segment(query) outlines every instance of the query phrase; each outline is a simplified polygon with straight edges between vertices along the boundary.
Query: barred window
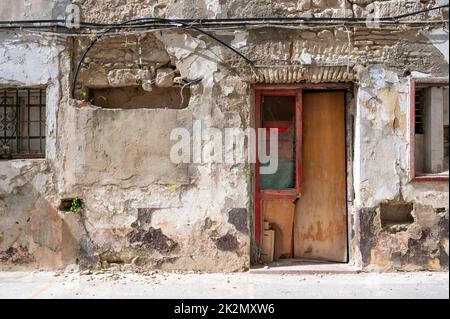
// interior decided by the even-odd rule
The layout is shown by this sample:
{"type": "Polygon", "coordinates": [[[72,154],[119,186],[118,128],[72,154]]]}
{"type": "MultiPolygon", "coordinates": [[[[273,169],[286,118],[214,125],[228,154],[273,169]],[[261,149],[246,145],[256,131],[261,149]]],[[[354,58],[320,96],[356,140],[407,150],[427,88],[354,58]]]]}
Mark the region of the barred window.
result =
{"type": "Polygon", "coordinates": [[[41,88],[8,88],[4,89],[0,89],[0,159],[27,158],[36,158],[45,157],[45,140],[46,104],[46,90],[41,88]]]}

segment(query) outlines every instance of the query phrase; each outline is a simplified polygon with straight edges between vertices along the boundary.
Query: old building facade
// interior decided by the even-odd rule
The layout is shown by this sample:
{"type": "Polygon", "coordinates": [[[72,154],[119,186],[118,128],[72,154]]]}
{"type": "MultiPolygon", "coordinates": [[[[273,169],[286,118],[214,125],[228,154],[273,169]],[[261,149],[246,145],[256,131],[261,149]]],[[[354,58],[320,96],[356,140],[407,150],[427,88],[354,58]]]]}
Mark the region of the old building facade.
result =
{"type": "MultiPolygon", "coordinates": [[[[347,263],[366,271],[421,270],[448,270],[448,1],[430,0],[293,0],[279,1],[257,0],[133,0],[129,1],[57,0],[23,0],[0,4],[0,248],[0,267],[59,268],[76,263],[85,266],[116,264],[129,267],[159,268],[166,270],[244,271],[260,260],[264,245],[265,221],[275,229],[275,257],[320,259],[347,263]],[[274,181],[258,174],[259,164],[196,159],[194,145],[188,160],[176,163],[170,158],[174,143],[173,130],[183,128],[194,136],[197,122],[202,129],[251,128],[275,128],[284,134],[294,124],[290,137],[290,161],[283,171],[289,179],[283,186],[279,175],[274,181]],[[77,23],[76,14],[80,14],[81,27],[69,28],[67,23],[77,23]]],[[[212,143],[208,136],[204,136],[204,146],[212,143]]]]}

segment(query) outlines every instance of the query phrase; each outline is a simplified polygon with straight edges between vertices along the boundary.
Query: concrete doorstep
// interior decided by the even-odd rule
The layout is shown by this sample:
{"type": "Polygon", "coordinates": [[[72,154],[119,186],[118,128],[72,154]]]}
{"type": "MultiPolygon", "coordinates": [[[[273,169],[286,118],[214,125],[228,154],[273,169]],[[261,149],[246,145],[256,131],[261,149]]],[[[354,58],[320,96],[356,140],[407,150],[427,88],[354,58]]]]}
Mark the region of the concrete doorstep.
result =
{"type": "Polygon", "coordinates": [[[258,265],[251,268],[250,272],[256,274],[295,274],[299,275],[312,274],[355,274],[359,272],[359,268],[346,263],[334,263],[311,260],[283,259],[264,265],[258,265]]]}

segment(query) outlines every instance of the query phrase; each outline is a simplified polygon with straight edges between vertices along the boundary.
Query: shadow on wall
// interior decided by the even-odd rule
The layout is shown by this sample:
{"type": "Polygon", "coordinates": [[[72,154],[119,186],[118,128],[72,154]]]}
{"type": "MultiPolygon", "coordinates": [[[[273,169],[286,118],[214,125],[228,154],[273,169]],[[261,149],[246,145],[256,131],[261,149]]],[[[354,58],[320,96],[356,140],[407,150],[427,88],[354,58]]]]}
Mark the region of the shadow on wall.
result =
{"type": "Polygon", "coordinates": [[[154,87],[151,91],[147,91],[138,86],[130,86],[126,87],[114,87],[89,90],[89,99],[93,105],[105,108],[137,109],[141,108],[156,109],[182,109],[188,107],[190,96],[190,88],[185,86],[185,88],[176,86],[165,88],[160,88],[154,87]]]}

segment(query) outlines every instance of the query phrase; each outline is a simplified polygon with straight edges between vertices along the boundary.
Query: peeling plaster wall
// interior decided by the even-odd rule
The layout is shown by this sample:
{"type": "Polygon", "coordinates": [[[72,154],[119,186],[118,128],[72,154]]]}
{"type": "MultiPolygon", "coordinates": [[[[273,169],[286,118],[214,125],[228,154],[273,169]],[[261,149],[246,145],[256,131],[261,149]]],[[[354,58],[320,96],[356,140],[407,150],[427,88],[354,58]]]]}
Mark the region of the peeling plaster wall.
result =
{"type": "Polygon", "coordinates": [[[409,136],[409,79],[400,77],[380,65],[374,65],[359,71],[360,82],[365,84],[364,88],[360,86],[355,129],[355,159],[354,163],[355,189],[355,205],[358,212],[361,256],[362,264],[366,269],[383,271],[395,269],[408,270],[433,270],[448,269],[448,183],[420,183],[409,181],[409,155],[410,151],[409,136]],[[403,230],[393,232],[381,225],[380,204],[394,205],[408,203],[413,203],[412,220],[403,230]]]}
{"type": "Polygon", "coordinates": [[[145,67],[153,75],[159,68],[168,66],[177,70],[178,76],[190,80],[201,78],[201,83],[190,86],[191,98],[187,108],[178,110],[156,109],[101,109],[87,102],[69,101],[59,114],[62,120],[61,151],[65,156],[60,168],[64,173],[58,183],[58,192],[63,197],[79,196],[83,201],[84,205],[82,214],[93,252],[100,261],[130,264],[153,268],[172,269],[191,269],[207,271],[232,271],[248,269],[250,261],[250,244],[248,215],[251,198],[249,191],[250,175],[248,165],[204,164],[173,164],[169,158],[170,149],[173,144],[169,138],[171,130],[177,127],[184,127],[192,131],[192,120],[201,120],[204,127],[246,126],[249,110],[246,106],[248,97],[248,85],[238,78],[231,78],[228,69],[218,64],[219,48],[215,46],[208,46],[204,41],[182,33],[166,32],[139,39],[131,37],[126,40],[130,43],[124,46],[120,40],[106,41],[98,46],[82,71],[80,83],[93,87],[108,86],[108,77],[114,69],[130,70],[139,52],[135,44],[138,40],[142,47],[145,67]],[[220,90],[219,82],[233,81],[234,86],[226,94],[234,96],[230,101],[240,100],[241,109],[231,104],[220,90]],[[125,62],[109,63],[117,55],[125,56],[125,62]],[[97,75],[94,80],[82,81],[91,78],[91,74],[97,75]],[[97,68],[97,64],[101,64],[104,68],[97,68]]]}
{"type": "Polygon", "coordinates": [[[57,131],[57,113],[61,96],[60,91],[60,55],[64,48],[63,44],[46,38],[20,34],[13,32],[0,32],[0,87],[46,87],[47,97],[46,120],[46,159],[12,160],[0,160],[0,264],[30,265],[48,267],[61,267],[69,263],[75,262],[77,254],[77,228],[71,226],[76,225],[73,217],[60,215],[56,210],[57,204],[57,198],[55,190],[55,165],[59,158],[57,131]]]}
{"type": "MultiPolygon", "coordinates": [[[[351,263],[370,271],[409,270],[423,269],[438,270],[448,269],[448,183],[414,183],[409,180],[409,92],[410,74],[426,77],[448,77],[448,34],[439,29],[418,29],[391,27],[386,29],[321,27],[307,30],[265,28],[242,31],[220,31],[215,34],[259,64],[253,70],[234,54],[206,37],[192,32],[170,30],[137,36],[129,35],[102,39],[90,53],[80,74],[78,92],[85,89],[141,85],[141,79],[156,79],[158,70],[169,69],[174,73],[170,85],[181,86],[177,80],[200,81],[187,87],[191,95],[186,109],[103,109],[88,101],[70,100],[70,83],[73,65],[90,42],[87,38],[62,40],[21,33],[0,31],[0,86],[47,86],[47,133],[46,160],[0,161],[0,266],[60,267],[77,262],[85,266],[114,263],[129,267],[217,271],[245,270],[250,266],[252,217],[251,165],[203,164],[174,164],[169,160],[171,128],[185,127],[191,131],[193,119],[202,120],[203,127],[252,127],[251,83],[355,82],[354,93],[347,106],[349,186],[348,190],[351,263]],[[382,206],[411,204],[412,220],[397,227],[386,226],[381,213],[382,206]],[[76,197],[82,198],[83,205],[80,214],[69,214],[58,210],[60,199],[76,197]],[[136,69],[136,64],[141,62],[144,69],[136,69]]],[[[74,0],[81,8],[82,20],[100,22],[120,21],[150,15],[165,17],[202,18],[252,16],[361,16],[370,6],[381,5],[380,15],[388,16],[437,5],[439,1],[372,1],[308,0],[294,1],[232,0],[164,1],[112,0],[108,1],[74,0]]],[[[19,1],[12,8],[0,5],[0,19],[45,18],[48,14],[40,6],[42,1],[19,1]]],[[[424,16],[428,21],[441,18],[441,13],[432,12],[424,16]]],[[[49,1],[56,6],[64,5],[64,1],[49,1]]]]}
{"type": "Polygon", "coordinates": [[[14,0],[16,1],[5,2],[5,4],[0,4],[0,20],[22,20],[45,19],[60,19],[64,17],[67,5],[71,4],[72,0],[14,0]]]}

